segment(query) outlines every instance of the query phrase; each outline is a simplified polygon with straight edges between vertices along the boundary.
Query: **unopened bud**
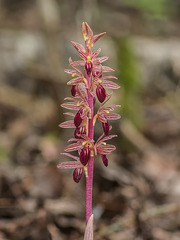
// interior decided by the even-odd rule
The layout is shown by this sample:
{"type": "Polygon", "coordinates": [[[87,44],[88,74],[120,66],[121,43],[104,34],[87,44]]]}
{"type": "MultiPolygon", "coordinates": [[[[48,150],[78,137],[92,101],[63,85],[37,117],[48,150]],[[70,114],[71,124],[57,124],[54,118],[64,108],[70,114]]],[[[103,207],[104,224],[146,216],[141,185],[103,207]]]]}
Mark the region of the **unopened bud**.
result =
{"type": "Polygon", "coordinates": [[[90,150],[89,146],[87,147],[85,146],[81,151],[80,156],[80,160],[83,166],[84,165],[85,166],[87,164],[90,157],[90,150]]]}
{"type": "Polygon", "coordinates": [[[100,103],[101,101],[101,103],[105,100],[106,96],[106,92],[104,88],[100,83],[98,86],[97,84],[96,93],[97,97],[100,103]]]}

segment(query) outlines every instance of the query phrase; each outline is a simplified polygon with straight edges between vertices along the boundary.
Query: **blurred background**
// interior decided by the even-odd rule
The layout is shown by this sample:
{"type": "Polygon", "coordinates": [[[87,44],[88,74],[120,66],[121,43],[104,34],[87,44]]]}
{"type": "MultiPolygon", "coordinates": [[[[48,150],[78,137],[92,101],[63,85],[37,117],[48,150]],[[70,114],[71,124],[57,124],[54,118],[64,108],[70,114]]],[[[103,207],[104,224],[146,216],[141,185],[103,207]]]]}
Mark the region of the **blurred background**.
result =
{"type": "MultiPolygon", "coordinates": [[[[93,203],[95,240],[180,240],[180,92],[180,0],[90,0],[0,0],[0,240],[79,240],[83,239],[85,224],[85,181],[84,176],[78,185],[72,179],[72,170],[58,170],[55,165],[69,159],[60,155],[72,134],[72,130],[60,129],[57,125],[66,119],[60,106],[63,102],[64,97],[70,96],[70,88],[65,84],[71,77],[63,72],[64,68],[68,68],[68,59],[71,55],[74,61],[80,58],[70,42],[72,40],[83,44],[83,38],[81,34],[81,23],[86,20],[93,30],[95,34],[106,31],[106,35],[96,43],[93,49],[102,48],[102,54],[110,57],[106,65],[116,70],[115,74],[118,78],[117,83],[122,86],[120,90],[115,90],[112,99],[112,104],[121,104],[121,108],[116,111],[122,115],[121,119],[110,123],[113,125],[112,134],[118,134],[118,138],[110,141],[117,146],[117,150],[109,157],[109,168],[104,167],[99,156],[95,162],[93,203]]],[[[100,127],[96,131],[96,138],[101,134],[100,127]]]]}

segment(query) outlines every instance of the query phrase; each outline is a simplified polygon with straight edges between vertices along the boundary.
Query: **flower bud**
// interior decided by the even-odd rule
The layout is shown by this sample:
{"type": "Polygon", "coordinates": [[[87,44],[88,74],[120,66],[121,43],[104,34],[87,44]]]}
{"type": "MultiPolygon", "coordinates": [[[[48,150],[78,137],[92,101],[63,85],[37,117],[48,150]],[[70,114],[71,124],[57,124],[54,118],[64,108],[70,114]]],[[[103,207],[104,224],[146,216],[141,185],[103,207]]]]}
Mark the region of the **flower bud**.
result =
{"type": "Polygon", "coordinates": [[[82,134],[85,134],[86,132],[86,130],[84,126],[80,127],[78,127],[75,129],[74,136],[75,138],[80,139],[82,134]]]}
{"type": "Polygon", "coordinates": [[[106,156],[107,155],[101,155],[103,163],[107,168],[108,165],[108,160],[106,156]]]}
{"type": "Polygon", "coordinates": [[[87,73],[87,75],[90,75],[92,71],[93,66],[91,60],[90,62],[86,62],[85,65],[85,70],[87,73]]]}
{"type": "Polygon", "coordinates": [[[81,116],[82,110],[81,108],[76,114],[74,118],[74,125],[77,127],[81,124],[82,120],[81,116]]]}
{"type": "Polygon", "coordinates": [[[82,176],[83,172],[83,168],[75,168],[74,172],[73,173],[73,178],[76,183],[78,183],[80,180],[82,176]]]}
{"type": "Polygon", "coordinates": [[[109,134],[109,125],[108,120],[107,122],[103,123],[105,122],[102,122],[102,125],[104,133],[106,136],[109,134]]]}
{"type": "Polygon", "coordinates": [[[84,146],[85,147],[81,150],[80,157],[80,162],[83,163],[81,164],[85,166],[87,164],[90,157],[90,149],[88,145],[88,147],[84,146]]]}
{"type": "Polygon", "coordinates": [[[105,99],[106,97],[106,92],[104,88],[101,84],[99,84],[96,89],[96,94],[99,101],[100,102],[102,103],[105,99]]]}
{"type": "Polygon", "coordinates": [[[76,85],[73,85],[71,89],[71,94],[74,98],[76,94],[76,85]]]}

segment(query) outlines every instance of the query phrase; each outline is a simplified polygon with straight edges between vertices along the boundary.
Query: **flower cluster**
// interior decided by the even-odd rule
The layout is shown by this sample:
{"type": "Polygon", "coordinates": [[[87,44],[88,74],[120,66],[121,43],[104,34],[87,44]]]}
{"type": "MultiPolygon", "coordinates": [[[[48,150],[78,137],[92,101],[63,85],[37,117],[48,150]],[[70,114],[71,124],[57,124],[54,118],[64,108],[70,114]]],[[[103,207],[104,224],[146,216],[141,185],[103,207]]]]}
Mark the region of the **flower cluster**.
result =
{"type": "Polygon", "coordinates": [[[110,72],[114,71],[112,68],[100,65],[107,60],[108,56],[98,57],[101,50],[92,51],[91,49],[97,40],[103,36],[106,32],[95,35],[87,23],[82,23],[82,32],[85,42],[85,46],[75,42],[71,42],[72,44],[78,52],[81,59],[82,60],[74,61],[69,57],[69,64],[73,69],[66,69],[65,72],[72,75],[72,79],[66,83],[71,86],[71,97],[67,97],[64,99],[69,101],[60,105],[67,109],[76,111],[75,113],[69,112],[63,114],[73,117],[73,120],[69,120],[62,123],[59,126],[63,128],[75,128],[74,134],[74,138],[69,139],[68,142],[73,142],[64,149],[65,153],[61,153],[73,159],[76,161],[64,162],[58,165],[58,168],[74,168],[73,177],[74,181],[78,183],[82,176],[84,171],[87,178],[88,175],[88,165],[90,158],[98,153],[101,154],[102,160],[105,166],[108,166],[108,162],[107,155],[117,148],[114,146],[106,143],[105,141],[110,140],[117,135],[108,135],[112,127],[109,124],[109,120],[119,119],[121,115],[110,112],[114,110],[114,108],[120,106],[118,105],[104,106],[111,97],[113,93],[108,93],[105,89],[118,89],[120,86],[108,79],[118,79],[113,76],[103,76],[104,72],[110,72]],[[97,120],[101,122],[103,133],[97,141],[94,140],[94,127],[97,120]],[[100,103],[100,106],[96,114],[94,114],[94,105],[97,98],[100,103]],[[68,152],[78,151],[78,156],[73,155],[68,152]],[[85,75],[81,70],[83,66],[85,75]]]}

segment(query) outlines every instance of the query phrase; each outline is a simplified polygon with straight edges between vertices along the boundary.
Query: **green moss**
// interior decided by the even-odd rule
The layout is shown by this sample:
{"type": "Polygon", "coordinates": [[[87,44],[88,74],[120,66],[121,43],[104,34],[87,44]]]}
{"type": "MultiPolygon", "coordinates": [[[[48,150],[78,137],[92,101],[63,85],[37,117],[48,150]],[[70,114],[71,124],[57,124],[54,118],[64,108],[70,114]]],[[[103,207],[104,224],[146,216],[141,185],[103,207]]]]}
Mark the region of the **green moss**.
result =
{"type": "Polygon", "coordinates": [[[3,146],[0,145],[0,162],[7,161],[9,158],[9,153],[8,149],[3,146]]]}
{"type": "Polygon", "coordinates": [[[130,39],[127,35],[119,39],[116,39],[117,53],[117,60],[118,64],[119,74],[118,78],[120,82],[118,83],[121,85],[120,102],[122,107],[121,108],[121,114],[125,120],[125,118],[126,118],[132,122],[138,129],[142,129],[143,125],[142,109],[141,98],[141,89],[142,91],[141,83],[140,79],[141,80],[140,76],[136,62],[135,56],[132,48],[130,39]]]}

